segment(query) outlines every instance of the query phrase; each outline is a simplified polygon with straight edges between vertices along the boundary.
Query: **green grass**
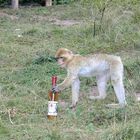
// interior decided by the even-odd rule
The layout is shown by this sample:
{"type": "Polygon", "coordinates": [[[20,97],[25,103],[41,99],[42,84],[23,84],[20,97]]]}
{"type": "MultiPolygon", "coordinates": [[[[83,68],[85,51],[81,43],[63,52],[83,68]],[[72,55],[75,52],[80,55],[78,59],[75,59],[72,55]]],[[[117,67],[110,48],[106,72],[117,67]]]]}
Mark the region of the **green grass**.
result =
{"type": "MultiPolygon", "coordinates": [[[[140,81],[140,32],[139,28],[140,24],[140,16],[139,11],[140,3],[136,0],[132,3],[128,0],[120,1],[122,0],[110,2],[106,8],[102,22],[101,21],[101,11],[98,9],[103,7],[97,0],[95,5],[90,4],[91,1],[86,4],[85,1],[81,1],[66,5],[53,6],[48,8],[36,7],[22,7],[17,11],[10,9],[0,9],[0,39],[0,140],[26,140],[83,140],[136,140],[140,139],[140,116],[140,107],[139,102],[135,102],[135,93],[140,93],[140,89],[139,85],[140,81]],[[66,77],[66,71],[59,68],[53,59],[56,50],[61,47],[65,47],[83,55],[103,52],[106,53],[119,55],[121,56],[125,67],[124,80],[128,105],[125,109],[109,109],[105,107],[105,105],[117,101],[110,83],[108,87],[108,93],[111,94],[106,100],[100,101],[92,101],[88,100],[89,92],[96,83],[94,78],[81,78],[81,91],[80,100],[75,111],[72,110],[59,104],[59,109],[57,121],[49,121],[47,118],[47,110],[48,92],[51,87],[51,75],[58,75],[58,84],[66,77]],[[74,20],[80,23],[71,26],[57,25],[55,23],[56,19],[61,21],[68,20],[74,20]],[[96,25],[94,28],[94,19],[96,25]]],[[[69,88],[62,92],[59,99],[69,105],[71,102],[71,91],[69,88]]]]}

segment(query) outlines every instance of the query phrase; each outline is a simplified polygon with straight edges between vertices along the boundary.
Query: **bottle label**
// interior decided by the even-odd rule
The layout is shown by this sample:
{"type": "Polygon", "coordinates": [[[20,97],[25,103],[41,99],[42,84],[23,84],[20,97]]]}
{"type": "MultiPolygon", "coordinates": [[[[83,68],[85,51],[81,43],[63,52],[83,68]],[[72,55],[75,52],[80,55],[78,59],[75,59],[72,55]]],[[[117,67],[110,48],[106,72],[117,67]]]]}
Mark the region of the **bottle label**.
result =
{"type": "Polygon", "coordinates": [[[48,101],[48,115],[57,116],[58,106],[58,102],[56,101],[48,101]]]}

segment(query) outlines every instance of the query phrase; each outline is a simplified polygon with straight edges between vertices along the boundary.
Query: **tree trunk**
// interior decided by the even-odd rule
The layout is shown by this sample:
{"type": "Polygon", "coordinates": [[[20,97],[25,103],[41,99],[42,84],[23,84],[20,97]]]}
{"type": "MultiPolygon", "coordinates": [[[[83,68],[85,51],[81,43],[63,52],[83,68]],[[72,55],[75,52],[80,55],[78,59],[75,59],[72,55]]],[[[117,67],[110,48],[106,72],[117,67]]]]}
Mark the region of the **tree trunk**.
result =
{"type": "Polygon", "coordinates": [[[19,0],[12,0],[12,8],[14,9],[18,9],[19,5],[19,0]]]}
{"type": "Polygon", "coordinates": [[[52,6],[52,0],[45,0],[45,5],[46,7],[51,6],[52,6]]]}

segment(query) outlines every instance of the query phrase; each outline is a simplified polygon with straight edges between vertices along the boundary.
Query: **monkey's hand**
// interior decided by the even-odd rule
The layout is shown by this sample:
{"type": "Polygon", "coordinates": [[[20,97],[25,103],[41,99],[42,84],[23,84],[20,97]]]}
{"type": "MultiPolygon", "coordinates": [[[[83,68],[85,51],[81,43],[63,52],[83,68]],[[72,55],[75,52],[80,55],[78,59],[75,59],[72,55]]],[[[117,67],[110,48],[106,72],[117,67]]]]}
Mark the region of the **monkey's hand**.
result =
{"type": "Polygon", "coordinates": [[[57,86],[53,87],[52,86],[52,91],[55,92],[59,92],[60,91],[57,86]]]}

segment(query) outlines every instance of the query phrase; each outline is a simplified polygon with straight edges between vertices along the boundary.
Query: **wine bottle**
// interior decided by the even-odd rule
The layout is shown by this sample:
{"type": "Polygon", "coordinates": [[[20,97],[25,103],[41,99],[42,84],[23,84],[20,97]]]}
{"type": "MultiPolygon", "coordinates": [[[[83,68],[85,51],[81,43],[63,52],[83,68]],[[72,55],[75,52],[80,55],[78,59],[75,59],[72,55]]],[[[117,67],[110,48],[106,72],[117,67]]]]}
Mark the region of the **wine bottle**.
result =
{"type": "MultiPolygon", "coordinates": [[[[52,90],[50,90],[49,93],[48,110],[48,115],[47,116],[49,120],[55,119],[57,117],[58,107],[58,91],[52,90]]],[[[56,76],[52,76],[52,89],[55,89],[56,85],[57,77],[56,76]]]]}

